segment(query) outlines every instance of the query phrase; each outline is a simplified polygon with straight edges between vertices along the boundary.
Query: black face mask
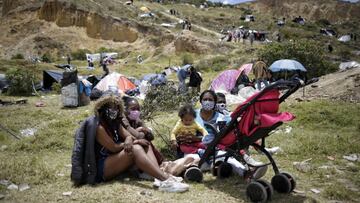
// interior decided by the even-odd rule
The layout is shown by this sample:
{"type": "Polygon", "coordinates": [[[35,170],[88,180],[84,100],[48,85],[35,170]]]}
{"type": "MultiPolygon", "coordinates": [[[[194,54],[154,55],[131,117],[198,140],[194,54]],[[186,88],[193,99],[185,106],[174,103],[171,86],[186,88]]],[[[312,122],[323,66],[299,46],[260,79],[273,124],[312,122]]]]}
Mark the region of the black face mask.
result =
{"type": "Polygon", "coordinates": [[[114,120],[118,117],[118,113],[119,113],[117,109],[109,108],[105,110],[105,111],[107,118],[111,119],[109,120],[114,120]]]}

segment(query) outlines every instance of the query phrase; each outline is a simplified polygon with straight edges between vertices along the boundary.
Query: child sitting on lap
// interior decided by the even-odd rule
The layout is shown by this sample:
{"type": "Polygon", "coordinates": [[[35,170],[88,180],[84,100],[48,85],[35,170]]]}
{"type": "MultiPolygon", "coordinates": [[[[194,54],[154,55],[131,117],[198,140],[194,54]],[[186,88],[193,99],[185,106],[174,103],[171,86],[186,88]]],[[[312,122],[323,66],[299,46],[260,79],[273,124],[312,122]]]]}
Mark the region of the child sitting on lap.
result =
{"type": "Polygon", "coordinates": [[[201,141],[202,137],[207,135],[208,133],[204,128],[195,121],[196,116],[196,112],[194,110],[191,105],[185,105],[180,108],[178,115],[180,119],[176,124],[171,134],[172,147],[175,151],[179,145],[181,151],[185,154],[193,154],[198,152],[198,149],[205,149],[205,145],[201,141]],[[180,143],[178,146],[178,142],[180,143]]]}

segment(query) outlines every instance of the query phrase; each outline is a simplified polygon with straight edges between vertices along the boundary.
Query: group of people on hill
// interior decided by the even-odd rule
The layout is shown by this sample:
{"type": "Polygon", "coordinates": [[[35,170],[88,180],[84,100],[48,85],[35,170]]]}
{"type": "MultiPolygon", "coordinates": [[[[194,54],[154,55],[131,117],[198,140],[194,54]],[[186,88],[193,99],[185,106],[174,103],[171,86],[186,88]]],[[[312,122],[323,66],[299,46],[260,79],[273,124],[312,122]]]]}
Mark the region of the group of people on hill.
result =
{"type": "MultiPolygon", "coordinates": [[[[210,170],[210,166],[217,163],[207,162],[201,168],[197,167],[201,157],[204,153],[207,146],[215,137],[216,132],[222,129],[230,119],[230,113],[227,109],[225,95],[210,90],[206,90],[201,93],[199,100],[202,107],[196,109],[190,104],[185,105],[180,108],[178,113],[179,119],[171,132],[171,148],[177,152],[178,158],[174,161],[165,161],[161,154],[152,143],[154,136],[151,129],[145,126],[141,118],[141,110],[139,102],[135,98],[123,96],[110,92],[102,96],[97,102],[94,109],[94,115],[87,118],[77,132],[75,143],[82,142],[85,135],[86,152],[81,155],[83,162],[72,161],[72,180],[93,184],[110,180],[130,170],[139,177],[154,180],[153,186],[162,191],[173,192],[183,192],[189,189],[189,185],[182,180],[192,181],[202,181],[202,172],[210,170]]],[[[267,167],[252,158],[245,150],[243,153],[244,159],[251,167],[245,166],[234,158],[230,157],[227,161],[231,166],[233,172],[245,178],[250,175],[255,178],[260,178],[266,173],[267,167]]],[[[80,150],[79,146],[75,145],[73,153],[74,158],[80,150]]],[[[223,155],[226,151],[218,150],[217,155],[223,155]]]]}
{"type": "Polygon", "coordinates": [[[239,43],[237,42],[243,42],[245,45],[245,42],[248,38],[249,40],[251,45],[253,44],[254,40],[264,40],[261,38],[265,36],[261,36],[259,32],[256,32],[252,30],[247,30],[242,27],[236,28],[233,25],[232,29],[228,30],[225,35],[225,36],[220,39],[224,41],[239,43]]]}

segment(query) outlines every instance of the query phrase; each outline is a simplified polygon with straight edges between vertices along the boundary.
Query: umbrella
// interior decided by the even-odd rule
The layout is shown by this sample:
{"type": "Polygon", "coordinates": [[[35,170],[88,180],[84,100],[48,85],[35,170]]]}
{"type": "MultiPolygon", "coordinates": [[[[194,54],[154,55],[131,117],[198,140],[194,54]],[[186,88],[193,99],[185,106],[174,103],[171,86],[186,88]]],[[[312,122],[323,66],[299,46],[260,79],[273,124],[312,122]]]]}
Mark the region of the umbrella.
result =
{"type": "Polygon", "coordinates": [[[273,72],[288,71],[294,71],[298,70],[303,72],[307,72],[307,71],[303,65],[297,61],[296,60],[282,59],[283,60],[278,60],[273,63],[269,68],[269,70],[273,72]]]}
{"type": "Polygon", "coordinates": [[[250,71],[251,72],[253,65],[254,64],[245,64],[243,65],[238,69],[239,71],[240,74],[243,70],[247,76],[248,74],[249,76],[250,71]]]}

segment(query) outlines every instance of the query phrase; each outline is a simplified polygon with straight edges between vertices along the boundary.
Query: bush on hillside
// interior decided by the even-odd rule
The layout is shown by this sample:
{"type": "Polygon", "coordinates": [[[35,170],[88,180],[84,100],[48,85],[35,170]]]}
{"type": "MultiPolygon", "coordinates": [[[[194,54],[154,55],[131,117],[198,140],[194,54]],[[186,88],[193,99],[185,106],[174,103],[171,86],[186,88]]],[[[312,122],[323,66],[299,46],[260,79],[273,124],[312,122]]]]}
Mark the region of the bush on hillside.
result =
{"type": "Polygon", "coordinates": [[[147,92],[146,97],[143,103],[142,112],[143,118],[149,120],[155,116],[157,112],[171,111],[178,110],[181,105],[188,103],[196,102],[197,94],[185,93],[187,94],[179,94],[177,90],[177,86],[168,84],[161,86],[155,87],[151,87],[149,91],[147,92]]]}
{"type": "Polygon", "coordinates": [[[10,83],[9,90],[8,88],[7,94],[17,96],[27,96],[31,95],[32,91],[32,81],[34,80],[34,76],[32,72],[30,71],[26,71],[16,68],[11,68],[13,69],[9,69],[6,73],[6,78],[10,83]]]}
{"type": "Polygon", "coordinates": [[[190,54],[184,54],[182,57],[182,64],[184,65],[189,64],[193,64],[194,62],[194,60],[190,54]]]}
{"type": "Polygon", "coordinates": [[[78,49],[78,50],[71,52],[71,56],[73,60],[87,60],[86,55],[87,53],[91,53],[91,51],[87,49],[78,49]]]}
{"type": "Polygon", "coordinates": [[[24,57],[21,53],[17,53],[17,54],[12,56],[11,59],[24,59],[24,57]]]}
{"type": "Polygon", "coordinates": [[[298,40],[298,41],[279,43],[272,43],[267,45],[259,51],[258,56],[264,60],[269,66],[275,61],[281,59],[293,59],[299,61],[306,68],[308,72],[307,74],[309,78],[316,77],[336,71],[337,67],[333,64],[329,62],[325,59],[324,45],[314,41],[306,40],[298,40]]]}
{"type": "Polygon", "coordinates": [[[53,61],[51,56],[49,52],[46,52],[46,54],[45,52],[41,58],[41,61],[45,63],[51,63],[53,61]]]}

